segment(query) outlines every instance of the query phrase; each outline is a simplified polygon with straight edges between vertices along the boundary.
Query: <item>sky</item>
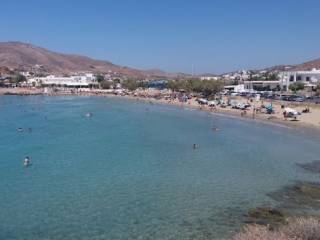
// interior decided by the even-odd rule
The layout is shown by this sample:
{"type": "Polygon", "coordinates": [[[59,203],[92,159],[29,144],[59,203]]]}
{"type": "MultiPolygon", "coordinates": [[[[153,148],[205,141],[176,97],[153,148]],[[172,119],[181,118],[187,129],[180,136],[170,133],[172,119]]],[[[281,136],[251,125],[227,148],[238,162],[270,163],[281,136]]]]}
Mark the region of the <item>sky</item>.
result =
{"type": "Polygon", "coordinates": [[[17,41],[31,43],[54,51],[84,55],[94,58],[111,61],[116,64],[143,69],[160,69],[171,72],[202,73],[222,73],[240,69],[257,69],[280,64],[294,64],[320,58],[320,19],[319,14],[320,0],[181,0],[54,0],[50,1],[40,0],[1,0],[0,7],[0,42],[17,41]]]}

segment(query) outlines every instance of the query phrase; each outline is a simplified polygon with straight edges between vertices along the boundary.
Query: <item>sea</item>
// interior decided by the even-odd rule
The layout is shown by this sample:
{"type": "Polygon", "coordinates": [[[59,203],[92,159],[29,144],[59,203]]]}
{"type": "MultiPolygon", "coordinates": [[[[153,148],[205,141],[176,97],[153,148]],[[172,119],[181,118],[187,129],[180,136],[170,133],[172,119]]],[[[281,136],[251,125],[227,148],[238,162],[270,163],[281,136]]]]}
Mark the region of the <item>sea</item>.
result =
{"type": "Polygon", "coordinates": [[[305,129],[294,129],[280,125],[232,117],[186,108],[118,98],[103,97],[56,96],[0,96],[0,240],[7,240],[148,240],[228,239],[242,228],[244,217],[249,210],[261,206],[278,206],[268,194],[296,181],[319,181],[319,176],[300,168],[296,163],[308,163],[320,159],[320,135],[316,131],[305,129]],[[22,161],[28,156],[31,160],[31,166],[25,167],[22,161]]]}

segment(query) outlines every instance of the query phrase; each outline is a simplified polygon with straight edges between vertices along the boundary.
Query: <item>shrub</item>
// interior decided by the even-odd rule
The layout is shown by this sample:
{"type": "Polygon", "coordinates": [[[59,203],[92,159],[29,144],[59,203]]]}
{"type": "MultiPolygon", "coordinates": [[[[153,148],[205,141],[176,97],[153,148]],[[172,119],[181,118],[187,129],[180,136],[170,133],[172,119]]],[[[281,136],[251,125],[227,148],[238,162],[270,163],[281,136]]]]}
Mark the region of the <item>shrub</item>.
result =
{"type": "Polygon", "coordinates": [[[110,89],[111,87],[111,82],[105,80],[101,82],[100,85],[102,89],[110,89]]]}
{"type": "Polygon", "coordinates": [[[296,92],[300,90],[303,90],[304,88],[304,83],[300,82],[295,82],[289,86],[289,89],[294,92],[296,92]]]}

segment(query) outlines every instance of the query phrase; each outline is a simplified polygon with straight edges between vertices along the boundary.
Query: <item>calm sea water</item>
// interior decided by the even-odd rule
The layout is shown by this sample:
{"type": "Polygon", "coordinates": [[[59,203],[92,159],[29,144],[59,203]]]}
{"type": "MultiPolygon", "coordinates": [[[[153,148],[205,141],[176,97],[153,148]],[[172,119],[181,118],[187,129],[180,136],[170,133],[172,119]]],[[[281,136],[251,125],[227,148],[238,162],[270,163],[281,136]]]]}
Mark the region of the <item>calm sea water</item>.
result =
{"type": "Polygon", "coordinates": [[[0,240],[48,240],[157,239],[219,239],[229,236],[241,226],[242,217],[249,209],[263,205],[277,205],[266,194],[296,180],[316,180],[316,176],[308,173],[297,167],[296,163],[310,162],[320,157],[320,137],[302,131],[210,114],[198,111],[117,99],[86,97],[31,97],[1,96],[0,101],[0,240]],[[21,165],[25,156],[31,156],[33,165],[27,169],[21,165]],[[214,126],[221,128],[217,133],[210,130],[214,126]],[[201,146],[195,151],[192,146],[195,142],[201,146]],[[93,113],[90,119],[84,115],[89,112],[93,113]],[[20,126],[24,132],[16,131],[20,126]]]}

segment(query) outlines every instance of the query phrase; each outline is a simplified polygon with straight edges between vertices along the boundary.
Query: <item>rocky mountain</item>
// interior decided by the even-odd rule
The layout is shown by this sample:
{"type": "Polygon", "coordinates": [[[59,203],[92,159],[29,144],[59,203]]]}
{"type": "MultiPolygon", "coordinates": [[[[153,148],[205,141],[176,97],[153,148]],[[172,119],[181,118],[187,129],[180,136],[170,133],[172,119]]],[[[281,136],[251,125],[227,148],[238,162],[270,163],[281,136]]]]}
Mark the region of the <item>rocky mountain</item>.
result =
{"type": "MultiPolygon", "coordinates": [[[[147,78],[160,77],[171,78],[182,77],[180,78],[190,77],[189,74],[168,73],[158,69],[146,70],[140,70],[128,67],[119,66],[107,61],[97,60],[84,56],[58,53],[30,44],[18,42],[0,42],[0,72],[7,73],[9,68],[11,69],[26,70],[33,70],[36,66],[45,72],[59,74],[68,74],[76,72],[86,72],[101,73],[116,72],[130,77],[141,78],[147,78]]],[[[302,64],[294,65],[282,65],[266,68],[263,70],[272,71],[301,70],[310,70],[314,68],[320,69],[320,59],[310,61],[302,64]]]]}
{"type": "Polygon", "coordinates": [[[309,61],[301,64],[293,65],[281,65],[275,66],[268,68],[267,68],[263,70],[272,71],[304,71],[311,70],[315,68],[316,69],[320,69],[320,59],[316,59],[316,60],[309,61]]]}
{"type": "Polygon", "coordinates": [[[316,60],[309,61],[298,65],[295,65],[291,70],[297,71],[310,70],[315,69],[313,68],[318,69],[320,69],[320,59],[316,59],[316,60]]]}
{"type": "Polygon", "coordinates": [[[4,66],[0,66],[0,75],[3,75],[12,74],[12,72],[9,68],[4,66]]]}
{"type": "Polygon", "coordinates": [[[12,69],[27,70],[31,70],[35,68],[35,66],[40,67],[45,71],[49,73],[66,74],[77,72],[82,72],[107,73],[110,71],[120,73],[132,77],[151,77],[155,76],[166,77],[175,75],[161,71],[145,71],[132,68],[119,66],[107,61],[97,60],[85,56],[66,54],[58,53],[36,46],[29,44],[18,42],[0,42],[0,67],[8,67],[12,69]]]}
{"type": "Polygon", "coordinates": [[[264,70],[270,72],[279,72],[292,70],[295,66],[293,65],[276,65],[278,66],[269,67],[262,70],[264,70]]]}

